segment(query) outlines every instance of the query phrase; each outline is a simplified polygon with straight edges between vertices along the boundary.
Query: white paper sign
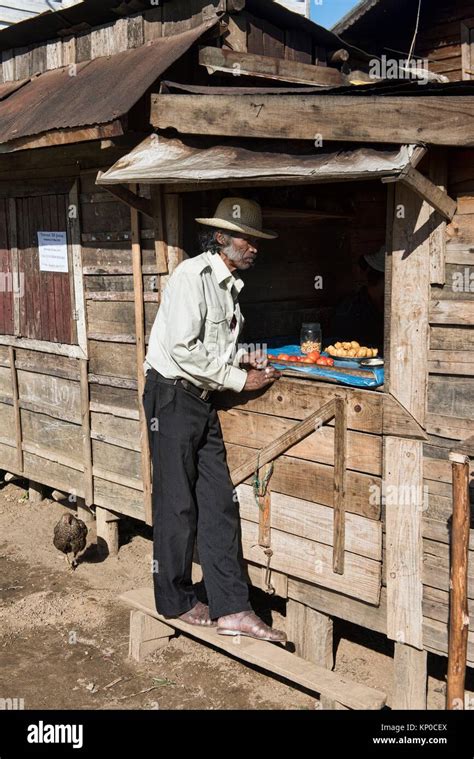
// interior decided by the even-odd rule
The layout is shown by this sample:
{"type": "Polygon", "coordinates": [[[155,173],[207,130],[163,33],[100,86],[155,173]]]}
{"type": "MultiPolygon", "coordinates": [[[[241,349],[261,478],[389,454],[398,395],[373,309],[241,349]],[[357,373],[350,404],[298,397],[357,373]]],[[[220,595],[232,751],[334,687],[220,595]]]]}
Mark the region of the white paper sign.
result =
{"type": "Polygon", "coordinates": [[[37,231],[40,267],[40,271],[59,272],[68,272],[68,262],[67,233],[64,231],[53,232],[49,231],[37,231]]]}

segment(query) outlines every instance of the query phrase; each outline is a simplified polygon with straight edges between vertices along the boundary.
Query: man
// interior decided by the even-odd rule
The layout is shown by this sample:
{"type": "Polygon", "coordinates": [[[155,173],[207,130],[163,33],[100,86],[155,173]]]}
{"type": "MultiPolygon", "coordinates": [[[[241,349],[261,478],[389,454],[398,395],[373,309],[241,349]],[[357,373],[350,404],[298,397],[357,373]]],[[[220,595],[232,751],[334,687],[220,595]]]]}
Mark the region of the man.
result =
{"type": "Polygon", "coordinates": [[[152,330],[145,365],[147,372],[143,401],[148,423],[153,464],[154,562],[154,588],[157,611],[168,618],[180,618],[190,624],[217,625],[217,632],[226,635],[244,635],[274,642],[286,641],[285,634],[266,625],[252,610],[243,564],[238,505],[230,478],[219,420],[213,404],[213,391],[231,390],[237,393],[266,387],[281,376],[260,352],[243,356],[236,352],[237,340],[244,322],[237,297],[244,284],[238,273],[252,267],[256,261],[259,238],[273,239],[277,235],[262,229],[262,213],[258,203],[239,198],[227,198],[219,204],[214,217],[195,220],[208,227],[203,253],[180,264],[170,278],[152,330]],[[196,537],[208,605],[198,600],[191,578],[192,560],[196,537]]]}
{"type": "Polygon", "coordinates": [[[331,328],[332,342],[339,340],[356,340],[363,346],[379,348],[379,353],[383,355],[384,326],[385,246],[382,246],[377,252],[360,256],[359,265],[365,275],[366,283],[357,293],[349,295],[337,306],[331,328]]]}

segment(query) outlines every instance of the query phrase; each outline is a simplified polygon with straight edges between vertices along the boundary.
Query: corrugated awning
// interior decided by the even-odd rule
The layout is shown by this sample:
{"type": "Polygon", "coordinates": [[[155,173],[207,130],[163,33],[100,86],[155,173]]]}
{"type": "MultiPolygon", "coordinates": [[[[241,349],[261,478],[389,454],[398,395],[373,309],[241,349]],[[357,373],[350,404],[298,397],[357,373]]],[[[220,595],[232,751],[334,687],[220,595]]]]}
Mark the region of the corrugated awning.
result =
{"type": "Polygon", "coordinates": [[[217,22],[217,17],[208,22],[184,33],[158,39],[144,46],[111,56],[98,58],[84,63],[74,64],[46,72],[25,82],[1,85],[0,120],[0,144],[54,130],[82,127],[109,123],[125,115],[163,72],[186,52],[201,35],[217,22]]]}
{"type": "Polygon", "coordinates": [[[402,145],[396,148],[377,148],[357,147],[353,149],[336,149],[329,152],[310,146],[293,145],[289,142],[250,140],[233,143],[229,141],[210,145],[206,138],[172,139],[152,134],[129,153],[117,161],[107,172],[98,174],[97,184],[104,185],[136,183],[182,183],[217,182],[227,183],[231,180],[245,180],[249,182],[266,180],[286,179],[290,181],[315,182],[378,178],[385,176],[396,176],[419,159],[421,150],[415,145],[402,145]]]}

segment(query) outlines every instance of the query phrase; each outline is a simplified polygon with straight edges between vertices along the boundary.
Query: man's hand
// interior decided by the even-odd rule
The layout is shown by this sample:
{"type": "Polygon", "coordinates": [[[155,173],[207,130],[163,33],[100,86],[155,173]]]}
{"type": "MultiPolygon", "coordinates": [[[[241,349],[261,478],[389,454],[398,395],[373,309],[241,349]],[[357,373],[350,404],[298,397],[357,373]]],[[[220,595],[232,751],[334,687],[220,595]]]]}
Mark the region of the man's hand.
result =
{"type": "Polygon", "coordinates": [[[272,384],[273,382],[281,377],[281,373],[273,367],[267,367],[265,370],[259,370],[251,369],[248,371],[246,383],[243,389],[244,391],[257,390],[272,384]]]}
{"type": "Polygon", "coordinates": [[[243,356],[240,363],[244,368],[249,367],[253,369],[265,369],[268,365],[268,356],[266,350],[258,350],[249,353],[243,356]]]}

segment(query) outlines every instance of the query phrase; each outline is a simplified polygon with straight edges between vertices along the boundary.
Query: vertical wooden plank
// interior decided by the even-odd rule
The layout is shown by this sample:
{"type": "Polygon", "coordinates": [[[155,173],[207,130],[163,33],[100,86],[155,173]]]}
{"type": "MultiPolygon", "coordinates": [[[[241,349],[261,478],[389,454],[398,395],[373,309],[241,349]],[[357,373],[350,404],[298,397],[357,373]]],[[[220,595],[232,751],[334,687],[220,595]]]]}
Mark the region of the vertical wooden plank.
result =
{"type": "Polygon", "coordinates": [[[20,48],[16,48],[14,52],[15,53],[14,62],[14,80],[21,80],[30,77],[32,72],[31,69],[32,57],[31,52],[31,48],[27,47],[20,48]]]}
{"type": "Polygon", "coordinates": [[[57,197],[60,202],[60,209],[59,220],[64,219],[64,230],[66,231],[67,241],[68,274],[63,277],[63,287],[64,297],[67,298],[70,305],[68,317],[69,344],[77,344],[77,336],[78,312],[75,295],[74,263],[73,258],[73,248],[71,234],[70,214],[72,213],[70,205],[70,196],[62,195],[57,197]]]}
{"type": "Polygon", "coordinates": [[[46,71],[47,61],[46,47],[44,43],[42,43],[35,46],[32,51],[32,75],[35,75],[39,73],[46,71]]]}
{"type": "MultiPolygon", "coordinates": [[[[54,283],[54,294],[55,318],[57,333],[57,342],[71,343],[71,297],[69,287],[69,274],[62,272],[51,272],[50,274],[54,283]]],[[[53,195],[48,196],[51,210],[51,219],[52,231],[66,231],[66,219],[64,214],[64,206],[62,206],[60,196],[53,195]]]]}
{"type": "Polygon", "coordinates": [[[472,45],[471,40],[472,31],[471,29],[472,21],[466,20],[461,23],[461,44],[462,66],[462,80],[470,80],[474,77],[472,73],[473,69],[472,45]]]}
{"type": "Polygon", "coordinates": [[[0,292],[0,333],[6,335],[14,335],[13,308],[14,290],[16,287],[16,282],[12,270],[12,252],[10,248],[10,244],[8,232],[8,207],[6,199],[1,199],[0,204],[0,271],[2,275],[2,288],[0,292]]]}
{"type": "Polygon", "coordinates": [[[147,42],[161,37],[163,33],[162,13],[163,11],[162,7],[157,7],[150,10],[146,11],[143,17],[143,38],[145,43],[147,42]]]}
{"type": "Polygon", "coordinates": [[[128,18],[119,18],[112,26],[110,38],[110,44],[111,54],[119,53],[128,49],[128,18]]]}
{"type": "Polygon", "coordinates": [[[91,31],[91,59],[111,55],[113,28],[111,24],[106,24],[91,31]]]}
{"type": "Polygon", "coordinates": [[[168,270],[168,266],[166,236],[165,203],[163,189],[162,185],[151,185],[151,198],[153,206],[154,222],[155,253],[156,257],[157,270],[158,274],[167,274],[168,270]]]}
{"type": "Polygon", "coordinates": [[[30,337],[29,324],[29,317],[31,310],[31,292],[32,280],[30,268],[30,264],[31,260],[30,251],[29,228],[30,214],[28,206],[28,198],[18,198],[16,202],[17,214],[18,240],[18,253],[20,274],[23,273],[24,293],[20,301],[20,335],[26,337],[30,337]]]}
{"type": "Polygon", "coordinates": [[[14,63],[14,53],[12,50],[2,51],[2,62],[3,78],[4,82],[9,82],[14,81],[15,76],[14,63]]]}
{"type": "Polygon", "coordinates": [[[144,43],[144,20],[142,14],[134,16],[132,16],[127,19],[128,23],[128,49],[139,47],[144,43]]]}
{"type": "Polygon", "coordinates": [[[262,20],[263,38],[263,54],[267,56],[278,58],[285,58],[285,32],[272,24],[266,20],[262,20]]]}
{"type": "Polygon", "coordinates": [[[451,535],[450,595],[448,668],[446,706],[448,710],[464,708],[464,700],[469,624],[468,593],[468,578],[470,519],[470,502],[469,487],[470,477],[469,457],[454,451],[450,452],[449,457],[452,462],[453,512],[451,535]]]}
{"type": "Polygon", "coordinates": [[[12,391],[15,427],[16,453],[18,473],[23,473],[23,468],[22,432],[21,419],[19,400],[18,382],[17,371],[15,361],[15,349],[11,346],[9,346],[9,360],[11,371],[12,391]]]}
{"type": "Polygon", "coordinates": [[[392,700],[390,705],[392,710],[426,710],[427,706],[427,651],[418,650],[402,643],[396,643],[394,655],[394,679],[392,700]]]}
{"type": "MultiPolygon", "coordinates": [[[[136,351],[137,365],[137,385],[140,431],[141,459],[142,471],[143,493],[146,525],[153,525],[151,481],[151,462],[147,422],[142,402],[145,380],[143,365],[146,353],[145,338],[145,321],[143,291],[142,262],[142,253],[140,239],[140,221],[138,211],[132,207],[131,213],[132,247],[132,256],[134,291],[136,351]]],[[[136,193],[136,185],[130,188],[136,193]]]]}
{"type": "Polygon", "coordinates": [[[67,38],[63,39],[62,44],[62,57],[64,66],[76,63],[76,38],[73,36],[67,38]]]}
{"type": "Polygon", "coordinates": [[[260,24],[260,20],[249,14],[248,21],[248,33],[247,38],[248,52],[254,54],[263,55],[264,51],[263,44],[263,31],[260,24]]]}
{"type": "Polygon", "coordinates": [[[285,33],[285,59],[292,60],[310,64],[313,62],[313,43],[311,35],[300,30],[292,29],[288,29],[285,33]]]}
{"type": "Polygon", "coordinates": [[[87,33],[81,35],[76,38],[76,55],[75,62],[80,63],[91,60],[91,34],[87,33]]]}
{"type": "MultiPolygon", "coordinates": [[[[271,492],[270,481],[268,481],[264,494],[259,496],[259,545],[265,548],[270,548],[271,544],[271,492]]],[[[265,478],[270,476],[272,465],[268,464],[258,469],[258,477],[261,482],[265,481],[265,478]]]]}
{"type": "Polygon", "coordinates": [[[230,49],[236,52],[247,52],[247,30],[248,24],[247,15],[243,13],[233,15],[229,15],[227,20],[228,28],[227,33],[224,39],[223,47],[230,49]]]}
{"type": "Polygon", "coordinates": [[[346,470],[347,440],[347,398],[335,398],[336,409],[335,424],[334,479],[334,531],[333,554],[333,571],[339,574],[344,574],[345,528],[346,470]]]}
{"type": "MultiPolygon", "coordinates": [[[[55,284],[52,272],[45,272],[45,277],[46,289],[48,300],[47,310],[48,314],[48,325],[49,341],[58,342],[58,331],[56,321],[55,296],[55,284]]],[[[47,231],[52,231],[51,207],[47,196],[42,196],[42,217],[40,221],[40,229],[47,231]]]]}
{"type": "Polygon", "coordinates": [[[387,637],[400,643],[407,644],[419,649],[423,649],[422,618],[422,568],[423,546],[421,529],[423,510],[423,442],[387,436],[384,441],[384,471],[386,528],[387,622],[387,637]]]}
{"type": "Polygon", "coordinates": [[[20,321],[21,323],[20,307],[20,303],[24,298],[24,292],[25,286],[23,273],[20,269],[20,264],[18,246],[17,207],[17,200],[14,198],[9,198],[8,203],[8,221],[9,243],[11,257],[13,288],[13,333],[18,337],[21,333],[20,321]]]}
{"type": "Polygon", "coordinates": [[[426,410],[429,337],[428,317],[430,297],[429,222],[431,211],[430,206],[413,193],[409,188],[397,184],[395,199],[395,216],[393,228],[393,242],[390,297],[391,301],[390,346],[390,381],[389,392],[409,411],[419,424],[424,425],[426,410]]]}
{"type": "Polygon", "coordinates": [[[46,70],[52,70],[61,67],[63,64],[63,59],[62,40],[52,40],[47,42],[46,47],[46,70]]]}
{"type": "Polygon", "coordinates": [[[41,197],[32,197],[28,199],[29,241],[28,255],[30,262],[29,274],[30,284],[29,291],[30,295],[28,321],[29,335],[36,339],[42,339],[42,319],[40,278],[39,261],[39,251],[36,233],[37,229],[38,209],[41,214],[41,197]]]}
{"type": "Polygon", "coordinates": [[[69,204],[67,218],[71,249],[74,299],[74,307],[77,315],[76,324],[76,339],[79,346],[82,350],[84,357],[88,356],[84,283],[82,268],[81,218],[80,213],[79,190],[79,179],[76,179],[70,191],[68,201],[69,204]]]}
{"type": "Polygon", "coordinates": [[[180,194],[165,194],[165,207],[166,235],[168,259],[168,273],[171,274],[179,263],[185,259],[186,255],[182,247],[182,204],[180,194]]]}
{"type": "Polygon", "coordinates": [[[93,471],[92,468],[92,449],[90,419],[90,403],[88,373],[88,363],[87,359],[80,359],[80,378],[81,400],[81,417],[83,440],[83,456],[84,476],[83,489],[85,502],[86,506],[91,506],[94,502],[93,471]]]}
{"type": "MultiPolygon", "coordinates": [[[[432,229],[429,242],[430,252],[430,283],[444,285],[446,281],[445,259],[446,255],[446,220],[432,208],[431,215],[432,229]]],[[[430,153],[430,180],[442,190],[446,190],[447,186],[448,168],[447,156],[445,151],[433,149],[430,153]]]]}
{"type": "Polygon", "coordinates": [[[391,322],[391,294],[392,272],[393,238],[393,228],[395,209],[395,186],[391,183],[386,185],[387,189],[386,224],[386,236],[385,240],[386,248],[386,259],[384,301],[384,380],[386,388],[390,388],[390,366],[391,322]]]}

